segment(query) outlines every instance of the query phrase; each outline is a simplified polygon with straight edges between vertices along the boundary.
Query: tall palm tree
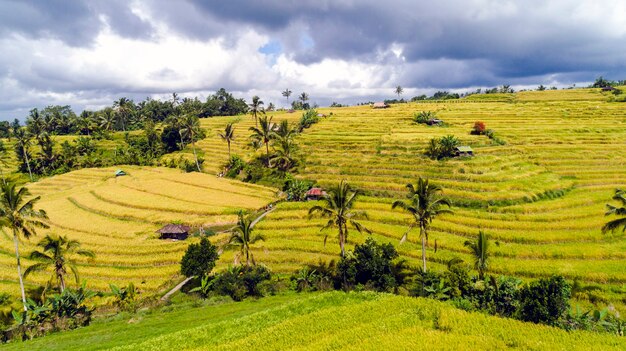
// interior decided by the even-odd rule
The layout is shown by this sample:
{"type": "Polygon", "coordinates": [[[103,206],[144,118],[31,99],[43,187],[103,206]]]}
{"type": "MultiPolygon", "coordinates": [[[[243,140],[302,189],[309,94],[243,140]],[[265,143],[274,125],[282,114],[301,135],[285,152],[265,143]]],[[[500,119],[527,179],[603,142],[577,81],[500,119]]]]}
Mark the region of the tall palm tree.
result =
{"type": "Polygon", "coordinates": [[[287,120],[282,120],[274,132],[274,152],[271,158],[273,165],[281,171],[285,172],[292,168],[296,164],[295,153],[298,149],[298,145],[295,143],[294,138],[298,132],[297,128],[292,128],[287,120]]]}
{"type": "Polygon", "coordinates": [[[231,142],[235,139],[234,132],[234,122],[233,124],[232,122],[227,124],[225,128],[223,133],[219,133],[219,135],[223,140],[227,142],[228,146],[228,148],[229,160],[231,157],[231,142]]]}
{"type": "Polygon", "coordinates": [[[59,288],[62,293],[65,289],[65,282],[64,277],[67,273],[67,267],[71,270],[75,278],[77,284],[79,281],[79,276],[75,261],[69,255],[74,254],[92,258],[96,257],[92,251],[80,249],[80,243],[76,240],[69,239],[65,236],[61,237],[48,235],[36,245],[42,248],[42,251],[32,251],[29,258],[40,262],[33,265],[27,268],[24,273],[24,279],[31,273],[46,270],[53,267],[53,277],[56,278],[59,288]]]}
{"type": "Polygon", "coordinates": [[[258,127],[258,115],[263,114],[264,116],[265,112],[262,106],[263,106],[264,102],[257,96],[253,96],[252,98],[252,102],[253,103],[249,104],[250,112],[253,117],[255,121],[255,126],[258,127]]]}
{"type": "Polygon", "coordinates": [[[478,271],[480,280],[484,280],[484,275],[489,265],[489,249],[488,251],[489,244],[487,235],[483,231],[479,231],[479,234],[476,241],[465,241],[464,245],[470,249],[474,257],[474,268],[478,271]]]}
{"type": "Polygon", "coordinates": [[[18,146],[22,151],[24,158],[25,163],[26,163],[30,179],[32,183],[33,180],[32,172],[29,158],[29,149],[31,145],[31,137],[29,133],[23,128],[18,128],[20,129],[14,130],[14,135],[18,146]]]}
{"type": "Polygon", "coordinates": [[[232,229],[231,234],[227,243],[227,246],[239,247],[240,252],[235,257],[235,263],[239,262],[242,257],[245,257],[246,266],[249,266],[250,262],[254,265],[256,265],[253,255],[250,251],[250,245],[265,239],[262,235],[253,235],[252,220],[245,217],[241,211],[238,213],[238,221],[236,226],[232,229]]]}
{"type": "Polygon", "coordinates": [[[46,212],[40,209],[36,211],[35,206],[41,197],[37,197],[26,200],[26,197],[30,195],[28,189],[24,187],[17,189],[15,183],[6,183],[1,185],[0,200],[0,228],[7,228],[11,230],[13,234],[17,267],[24,310],[27,311],[27,307],[20,261],[18,236],[21,235],[25,238],[29,238],[36,234],[36,228],[48,228],[48,225],[43,221],[48,218],[46,212]]]}
{"type": "Polygon", "coordinates": [[[292,91],[287,88],[283,91],[282,92],[282,96],[286,97],[287,101],[288,106],[289,104],[289,97],[291,96],[292,92],[292,91]]]}
{"type": "Polygon", "coordinates": [[[126,131],[126,126],[129,120],[131,114],[134,109],[134,105],[132,101],[122,96],[119,100],[114,101],[113,106],[116,112],[116,116],[118,121],[121,125],[123,131],[126,131]]]}
{"type": "Polygon", "coordinates": [[[302,103],[302,105],[303,109],[304,109],[306,101],[310,100],[309,99],[309,95],[305,92],[302,92],[298,98],[302,103]]]}
{"type": "Polygon", "coordinates": [[[200,132],[200,125],[199,118],[194,114],[187,114],[183,116],[182,121],[181,128],[179,132],[181,136],[181,140],[185,136],[191,140],[192,148],[198,172],[201,172],[195,145],[195,138],[200,132]]]}
{"type": "Polygon", "coordinates": [[[101,128],[108,132],[112,130],[114,128],[116,119],[115,112],[112,108],[108,107],[98,112],[98,123],[101,128]]]}
{"type": "Polygon", "coordinates": [[[443,190],[440,186],[430,183],[428,179],[424,179],[420,177],[415,187],[413,184],[407,184],[408,194],[408,200],[397,200],[392,205],[392,210],[398,207],[409,213],[412,217],[413,222],[409,226],[407,231],[402,237],[400,243],[404,242],[407,238],[409,233],[413,227],[418,226],[420,229],[420,233],[422,254],[423,272],[426,272],[426,247],[428,240],[428,230],[432,220],[440,214],[453,212],[451,210],[442,208],[444,206],[451,207],[451,201],[441,195],[443,190]]]}
{"type": "Polygon", "coordinates": [[[4,175],[3,168],[4,167],[8,167],[7,156],[7,151],[1,139],[0,142],[0,176],[2,179],[2,184],[6,183],[6,179],[4,175]]]}
{"type": "MultiPolygon", "coordinates": [[[[361,218],[367,218],[367,214],[362,211],[354,211],[353,207],[357,199],[362,193],[359,189],[354,189],[343,179],[338,185],[330,189],[327,194],[323,199],[324,203],[323,206],[317,205],[312,207],[309,211],[309,217],[319,213],[320,216],[330,218],[322,229],[338,227],[338,236],[341,253],[341,258],[345,257],[345,245],[348,235],[348,223],[361,234],[364,231],[371,235],[371,231],[355,220],[361,218]]],[[[323,239],[325,245],[328,236],[323,239]]]]}
{"type": "Polygon", "coordinates": [[[403,88],[399,85],[395,88],[395,92],[398,96],[399,99],[400,97],[400,96],[403,92],[403,88]]]}
{"type": "Polygon", "coordinates": [[[273,139],[275,131],[275,125],[272,121],[273,117],[272,115],[268,120],[267,116],[262,116],[259,120],[260,127],[252,127],[248,128],[254,133],[251,136],[251,138],[261,142],[266,145],[266,153],[267,165],[269,168],[269,142],[273,139]]]}
{"type": "Polygon", "coordinates": [[[602,228],[602,234],[610,231],[613,232],[617,230],[621,227],[622,228],[622,232],[626,232],[626,190],[620,189],[616,189],[614,195],[611,199],[618,201],[622,207],[619,207],[609,204],[606,205],[608,210],[605,215],[615,215],[623,217],[607,222],[602,228]]]}

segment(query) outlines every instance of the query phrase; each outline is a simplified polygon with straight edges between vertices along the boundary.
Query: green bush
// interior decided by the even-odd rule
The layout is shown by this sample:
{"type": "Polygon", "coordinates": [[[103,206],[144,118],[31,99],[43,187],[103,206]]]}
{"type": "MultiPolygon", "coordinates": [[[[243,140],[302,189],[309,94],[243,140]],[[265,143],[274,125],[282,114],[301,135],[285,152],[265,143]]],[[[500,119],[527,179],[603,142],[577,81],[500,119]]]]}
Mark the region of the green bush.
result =
{"type": "Polygon", "coordinates": [[[553,276],[553,277],[536,281],[529,284],[520,290],[520,310],[519,312],[521,320],[537,323],[542,323],[550,325],[556,325],[563,316],[564,318],[569,306],[569,299],[571,295],[571,287],[562,276],[553,276]]]}
{"type": "Polygon", "coordinates": [[[260,266],[236,266],[230,267],[225,271],[215,275],[212,285],[212,290],[218,294],[230,296],[234,301],[240,301],[249,296],[256,297],[262,297],[267,290],[272,290],[267,286],[267,282],[271,280],[271,273],[267,267],[258,265],[260,266]]]}
{"type": "Polygon", "coordinates": [[[226,170],[225,176],[229,178],[236,178],[240,173],[246,166],[246,164],[240,156],[236,155],[232,155],[228,161],[225,166],[226,170]]]}
{"type": "Polygon", "coordinates": [[[338,273],[350,287],[360,284],[378,291],[391,291],[397,287],[397,283],[393,268],[392,261],[398,257],[398,253],[392,244],[378,244],[373,238],[367,238],[364,244],[356,245],[352,254],[347,256],[340,261],[338,265],[338,273]]]}
{"type": "Polygon", "coordinates": [[[301,131],[312,126],[314,124],[319,122],[318,112],[314,109],[310,109],[303,113],[303,114],[300,120],[299,125],[299,130],[301,131]]]}
{"type": "Polygon", "coordinates": [[[181,273],[188,277],[195,276],[199,277],[210,272],[215,267],[215,263],[219,257],[217,247],[210,242],[206,237],[203,237],[198,244],[190,244],[187,249],[181,261],[181,273]]]}

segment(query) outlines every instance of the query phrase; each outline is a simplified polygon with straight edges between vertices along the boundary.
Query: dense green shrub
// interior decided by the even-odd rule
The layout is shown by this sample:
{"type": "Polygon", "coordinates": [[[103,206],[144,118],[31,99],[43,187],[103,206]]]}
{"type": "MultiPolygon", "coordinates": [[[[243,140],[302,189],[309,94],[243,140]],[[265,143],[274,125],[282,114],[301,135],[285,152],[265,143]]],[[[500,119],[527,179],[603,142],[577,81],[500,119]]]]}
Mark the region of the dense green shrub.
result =
{"type": "Polygon", "coordinates": [[[225,176],[229,178],[236,178],[240,173],[246,166],[246,164],[240,156],[236,155],[232,155],[228,161],[225,166],[226,171],[225,176]]]}
{"type": "Polygon", "coordinates": [[[319,122],[318,112],[314,109],[310,109],[303,113],[303,114],[300,120],[299,125],[299,130],[301,131],[312,126],[314,124],[319,122]]]}
{"type": "Polygon", "coordinates": [[[542,323],[552,325],[556,325],[559,320],[564,317],[569,307],[569,299],[571,295],[571,287],[562,276],[552,276],[554,277],[540,279],[527,285],[520,290],[520,307],[519,314],[521,320],[537,323],[542,323]]]}
{"type": "Polygon", "coordinates": [[[364,244],[356,245],[352,254],[347,256],[340,261],[338,265],[338,272],[343,278],[345,283],[349,286],[353,286],[360,284],[378,291],[391,291],[397,287],[396,277],[394,273],[392,261],[398,257],[398,253],[392,244],[388,243],[384,244],[378,244],[373,238],[367,238],[364,244]]]}
{"type": "Polygon", "coordinates": [[[206,237],[203,237],[199,243],[189,245],[181,261],[181,273],[187,277],[196,276],[201,276],[210,272],[215,267],[215,263],[219,257],[217,247],[210,242],[206,237]]]}
{"type": "Polygon", "coordinates": [[[264,283],[271,280],[271,272],[264,266],[259,265],[257,266],[236,266],[230,267],[225,271],[215,275],[212,285],[212,291],[218,294],[230,296],[234,301],[240,301],[249,296],[254,297],[261,297],[265,295],[264,283]]]}

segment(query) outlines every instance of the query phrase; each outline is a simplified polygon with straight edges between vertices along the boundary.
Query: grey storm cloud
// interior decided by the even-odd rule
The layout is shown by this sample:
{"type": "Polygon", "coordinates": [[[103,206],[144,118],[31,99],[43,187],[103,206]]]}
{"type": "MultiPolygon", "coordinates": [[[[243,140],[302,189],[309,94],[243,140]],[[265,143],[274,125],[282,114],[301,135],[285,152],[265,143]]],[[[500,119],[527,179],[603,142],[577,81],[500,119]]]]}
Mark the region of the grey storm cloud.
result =
{"type": "MultiPolygon", "coordinates": [[[[191,41],[206,42],[217,39],[222,47],[232,49],[239,45],[241,38],[251,31],[270,38],[287,58],[307,67],[332,59],[375,66],[379,68],[371,82],[375,87],[339,78],[326,81],[327,89],[364,89],[385,88],[397,85],[417,89],[457,89],[505,84],[530,85],[557,81],[562,84],[589,81],[600,75],[615,79],[626,79],[626,4],[616,0],[595,1],[587,0],[441,0],[437,1],[415,0],[210,0],[136,0],[0,0],[0,92],[12,100],[0,102],[0,119],[17,106],[36,106],[55,94],[72,94],[84,104],[102,100],[98,94],[110,97],[123,94],[135,96],[166,93],[163,87],[147,87],[139,82],[120,81],[119,76],[105,76],[91,66],[89,71],[64,66],[67,62],[53,53],[44,53],[42,57],[34,57],[29,46],[16,48],[10,45],[10,38],[26,38],[30,40],[57,40],[71,47],[88,50],[93,47],[99,34],[106,29],[121,37],[142,41],[157,41],[160,29],[191,41]],[[31,99],[22,92],[39,92],[31,99]]],[[[223,87],[237,90],[245,94],[258,88],[245,80],[232,78],[238,72],[215,72],[216,82],[211,86],[188,86],[186,92],[204,91],[223,87]]],[[[146,79],[176,80],[184,74],[165,64],[146,73],[146,79]]]]}

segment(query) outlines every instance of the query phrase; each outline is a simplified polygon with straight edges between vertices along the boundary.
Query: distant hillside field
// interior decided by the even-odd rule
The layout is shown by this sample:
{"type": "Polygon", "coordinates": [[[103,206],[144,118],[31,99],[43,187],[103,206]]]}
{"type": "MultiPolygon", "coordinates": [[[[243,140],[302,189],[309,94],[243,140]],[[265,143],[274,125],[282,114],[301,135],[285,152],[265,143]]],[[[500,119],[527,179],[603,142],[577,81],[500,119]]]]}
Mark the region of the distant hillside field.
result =
{"type": "Polygon", "coordinates": [[[617,336],[584,332],[574,332],[476,313],[469,313],[430,299],[405,297],[367,292],[357,293],[330,292],[321,294],[286,295],[204,307],[181,307],[168,313],[167,306],[161,311],[108,321],[96,321],[92,326],[53,335],[23,343],[4,345],[4,350],[120,350],[361,350],[399,350],[416,349],[439,350],[490,350],[511,348],[525,350],[626,350],[626,339],[617,336]]]}

